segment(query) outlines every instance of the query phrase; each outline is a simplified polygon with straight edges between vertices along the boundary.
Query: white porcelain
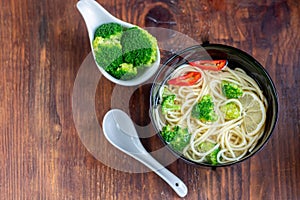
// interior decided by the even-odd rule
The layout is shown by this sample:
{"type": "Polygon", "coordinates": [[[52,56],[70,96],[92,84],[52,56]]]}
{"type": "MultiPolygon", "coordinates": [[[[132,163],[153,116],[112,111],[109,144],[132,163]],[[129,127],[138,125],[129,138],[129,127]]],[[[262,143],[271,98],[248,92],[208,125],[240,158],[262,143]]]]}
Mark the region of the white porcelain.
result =
{"type": "MultiPolygon", "coordinates": [[[[134,25],[123,21],[115,17],[103,8],[100,4],[93,0],[81,0],[77,2],[77,8],[81,14],[84,19],[87,29],[88,33],[93,56],[95,61],[95,56],[92,44],[94,37],[95,30],[102,24],[107,23],[113,22],[118,23],[125,27],[133,27],[134,25]]],[[[113,77],[109,74],[100,66],[95,62],[97,66],[101,72],[106,78],[115,83],[120,85],[127,86],[135,86],[140,84],[146,81],[154,75],[158,68],[160,64],[160,54],[158,46],[157,49],[157,58],[156,62],[154,62],[152,66],[147,68],[142,74],[139,74],[134,78],[130,80],[120,80],[113,77]]]]}
{"type": "Polygon", "coordinates": [[[179,196],[182,197],[186,196],[188,191],[187,186],[176,176],[163,166],[148,153],[145,149],[141,143],[133,123],[129,116],[124,112],[118,109],[113,109],[106,113],[103,119],[103,131],[106,138],[110,143],[118,149],[139,161],[149,168],[159,176],[167,183],[168,183],[179,196]]]}

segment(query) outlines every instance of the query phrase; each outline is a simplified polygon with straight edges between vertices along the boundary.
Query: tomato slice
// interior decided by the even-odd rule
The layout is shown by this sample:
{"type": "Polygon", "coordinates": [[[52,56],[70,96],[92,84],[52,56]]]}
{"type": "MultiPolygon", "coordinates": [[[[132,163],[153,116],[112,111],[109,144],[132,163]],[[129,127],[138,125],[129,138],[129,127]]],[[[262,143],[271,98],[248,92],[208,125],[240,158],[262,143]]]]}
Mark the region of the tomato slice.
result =
{"type": "Polygon", "coordinates": [[[218,71],[224,69],[227,65],[227,60],[200,60],[198,61],[194,61],[189,63],[190,65],[201,68],[201,69],[206,70],[218,71]]]}
{"type": "Polygon", "coordinates": [[[201,73],[200,72],[190,71],[192,72],[187,72],[187,73],[181,76],[179,76],[175,78],[168,80],[168,84],[172,85],[183,86],[189,86],[193,85],[198,82],[201,77],[201,73]]]}

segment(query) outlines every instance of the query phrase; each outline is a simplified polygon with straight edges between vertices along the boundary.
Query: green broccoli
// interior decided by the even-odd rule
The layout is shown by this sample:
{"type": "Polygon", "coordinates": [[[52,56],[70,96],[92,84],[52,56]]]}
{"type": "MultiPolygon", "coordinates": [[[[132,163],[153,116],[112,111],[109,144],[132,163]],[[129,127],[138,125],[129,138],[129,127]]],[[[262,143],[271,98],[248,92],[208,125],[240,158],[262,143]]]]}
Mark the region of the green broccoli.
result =
{"type": "Polygon", "coordinates": [[[176,104],[175,101],[176,95],[172,94],[170,95],[166,95],[168,96],[163,97],[163,100],[161,104],[162,112],[164,114],[165,114],[169,111],[179,110],[180,109],[180,105],[176,104]]]}
{"type": "MultiPolygon", "coordinates": [[[[214,165],[218,164],[217,157],[217,155],[220,150],[220,148],[218,147],[205,157],[206,161],[211,164],[214,165]]],[[[207,142],[203,142],[199,144],[200,153],[201,152],[207,152],[211,150],[211,149],[215,147],[216,144],[212,143],[213,142],[209,142],[205,141],[207,142]]]]}
{"type": "Polygon", "coordinates": [[[172,128],[171,127],[170,125],[167,125],[162,129],[161,134],[163,138],[172,148],[173,149],[179,152],[181,152],[188,144],[190,140],[190,135],[188,132],[187,128],[182,128],[178,126],[176,126],[172,128]]]}
{"type": "Polygon", "coordinates": [[[117,36],[121,37],[122,31],[123,33],[123,28],[120,24],[114,23],[107,23],[99,26],[96,30],[94,35],[94,39],[98,38],[96,37],[106,38],[110,38],[112,36],[117,36]]]}
{"type": "Polygon", "coordinates": [[[122,47],[120,43],[121,34],[123,29],[121,25],[114,23],[106,23],[108,24],[103,24],[96,29],[95,33],[95,37],[93,41],[93,47],[96,61],[103,69],[116,78],[117,78],[114,74],[114,73],[119,67],[123,62],[122,51],[122,47]]]}
{"type": "Polygon", "coordinates": [[[225,119],[229,120],[238,118],[240,115],[240,110],[238,106],[233,102],[229,102],[231,103],[228,103],[220,107],[220,109],[225,115],[225,119]]]}
{"type": "Polygon", "coordinates": [[[226,81],[222,81],[221,84],[222,91],[225,96],[230,99],[233,98],[238,98],[242,96],[243,94],[243,90],[236,84],[226,81]]]}
{"type": "Polygon", "coordinates": [[[138,73],[138,69],[141,65],[145,66],[155,61],[156,57],[156,39],[152,36],[146,31],[142,29],[136,27],[127,29],[119,24],[115,23],[106,23],[108,24],[103,24],[97,28],[94,35],[93,46],[95,57],[97,64],[101,67],[107,72],[114,77],[118,79],[126,80],[134,78],[138,73]],[[130,56],[131,60],[127,61],[130,56]],[[153,53],[153,48],[155,50],[153,53]]]}
{"type": "Polygon", "coordinates": [[[123,63],[115,70],[110,71],[111,75],[112,75],[118,79],[125,80],[131,79],[137,75],[137,69],[135,66],[134,68],[132,64],[125,63],[123,63]]]}
{"type": "Polygon", "coordinates": [[[100,66],[109,73],[111,74],[112,71],[116,70],[119,66],[119,65],[123,63],[122,54],[122,48],[120,44],[120,43],[99,37],[97,37],[93,42],[93,46],[95,54],[95,59],[99,66],[100,66]]]}
{"type": "Polygon", "coordinates": [[[145,30],[142,29],[137,27],[132,27],[123,32],[121,39],[121,45],[122,45],[124,61],[132,64],[136,67],[150,66],[153,62],[155,62],[157,55],[157,42],[155,38],[145,30]]]}
{"type": "Polygon", "coordinates": [[[168,142],[168,143],[172,140],[173,140],[176,134],[176,131],[173,130],[170,125],[167,125],[163,127],[161,133],[162,138],[163,136],[164,141],[168,142]]]}
{"type": "Polygon", "coordinates": [[[191,114],[193,118],[199,119],[203,122],[213,122],[217,120],[218,118],[214,110],[214,104],[211,95],[204,95],[200,101],[193,106],[191,114]]]}
{"type": "Polygon", "coordinates": [[[189,133],[187,128],[181,128],[178,126],[177,125],[175,129],[176,133],[176,134],[173,139],[170,143],[171,147],[175,150],[181,152],[189,143],[191,135],[189,133]]]}

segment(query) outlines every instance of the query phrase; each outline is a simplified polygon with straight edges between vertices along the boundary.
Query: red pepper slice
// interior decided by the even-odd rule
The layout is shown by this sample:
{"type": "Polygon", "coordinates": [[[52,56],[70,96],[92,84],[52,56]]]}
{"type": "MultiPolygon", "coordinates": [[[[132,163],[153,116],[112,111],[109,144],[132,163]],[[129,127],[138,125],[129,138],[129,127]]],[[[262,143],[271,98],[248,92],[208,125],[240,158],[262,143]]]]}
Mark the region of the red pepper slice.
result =
{"type": "Polygon", "coordinates": [[[197,61],[191,62],[189,64],[193,66],[198,67],[204,70],[208,70],[217,71],[224,69],[227,65],[227,61],[225,60],[201,60],[197,61]]]}
{"type": "Polygon", "coordinates": [[[168,80],[168,84],[172,85],[183,86],[189,86],[193,85],[198,82],[201,77],[201,73],[200,72],[192,71],[191,72],[187,72],[187,73],[181,76],[179,76],[175,78],[168,80]]]}

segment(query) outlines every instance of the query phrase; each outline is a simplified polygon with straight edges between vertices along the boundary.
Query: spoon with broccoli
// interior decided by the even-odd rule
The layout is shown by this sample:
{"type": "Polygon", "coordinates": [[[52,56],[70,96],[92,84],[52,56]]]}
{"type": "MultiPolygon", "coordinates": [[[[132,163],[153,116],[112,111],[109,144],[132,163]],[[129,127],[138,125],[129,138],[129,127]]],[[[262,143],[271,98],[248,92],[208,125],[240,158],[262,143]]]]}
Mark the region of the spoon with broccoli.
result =
{"type": "Polygon", "coordinates": [[[93,57],[99,69],[104,76],[111,81],[117,84],[127,86],[133,86],[141,84],[151,78],[158,68],[160,63],[160,54],[156,39],[155,37],[145,30],[139,27],[121,20],[113,16],[94,0],[80,0],[77,4],[77,8],[83,17],[86,25],[90,41],[93,57]]]}

